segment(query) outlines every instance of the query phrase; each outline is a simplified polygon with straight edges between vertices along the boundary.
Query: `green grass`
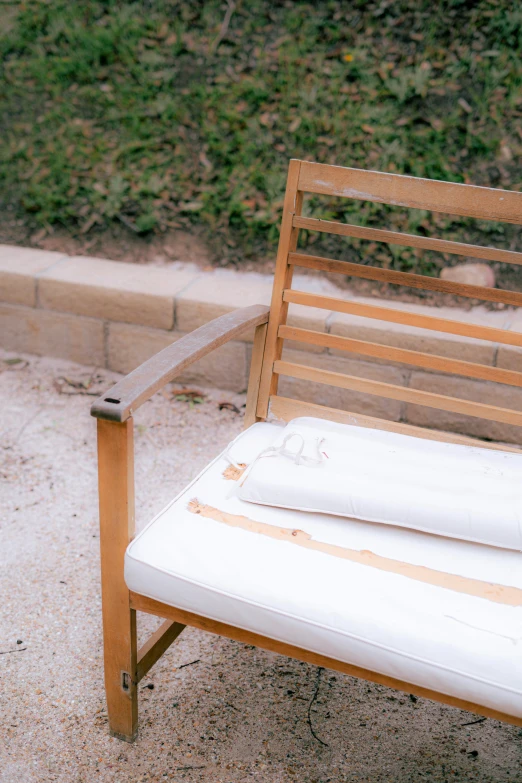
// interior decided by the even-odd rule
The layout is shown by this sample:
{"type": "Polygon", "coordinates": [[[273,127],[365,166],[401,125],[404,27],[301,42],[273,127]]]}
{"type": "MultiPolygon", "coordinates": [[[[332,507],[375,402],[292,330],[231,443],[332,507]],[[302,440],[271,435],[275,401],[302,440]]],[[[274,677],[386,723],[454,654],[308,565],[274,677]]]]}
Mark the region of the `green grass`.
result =
{"type": "MultiPolygon", "coordinates": [[[[294,157],[456,181],[514,188],[522,188],[519,158],[522,151],[522,9],[510,0],[361,2],[238,2],[223,40],[215,45],[227,5],[221,2],[145,2],[30,0],[0,7],[12,10],[0,36],[0,132],[0,178],[4,204],[14,204],[18,213],[39,225],[61,224],[84,233],[118,219],[139,233],[198,224],[210,238],[216,253],[231,259],[270,252],[276,240],[288,159],[294,157]]],[[[444,230],[447,237],[469,237],[510,247],[516,238],[514,229],[386,208],[375,204],[322,199],[310,205],[319,215],[428,233],[444,230]]],[[[378,260],[389,267],[429,269],[437,260],[397,248],[380,250],[378,260]]],[[[352,241],[351,251],[364,260],[369,243],[352,241]]]]}

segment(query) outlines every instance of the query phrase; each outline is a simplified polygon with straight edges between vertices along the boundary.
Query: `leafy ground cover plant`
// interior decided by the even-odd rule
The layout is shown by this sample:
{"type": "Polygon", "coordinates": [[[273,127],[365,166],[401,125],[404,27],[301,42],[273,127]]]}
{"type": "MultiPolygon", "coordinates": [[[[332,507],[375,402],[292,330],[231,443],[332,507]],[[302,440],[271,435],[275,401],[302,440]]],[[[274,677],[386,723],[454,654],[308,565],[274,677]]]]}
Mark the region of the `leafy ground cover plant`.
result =
{"type": "MultiPolygon", "coordinates": [[[[442,179],[518,189],[522,186],[520,155],[522,148],[522,9],[508,0],[387,1],[239,2],[159,0],[155,2],[29,0],[1,5],[5,23],[0,27],[0,181],[2,202],[34,226],[63,225],[84,235],[117,220],[138,233],[194,226],[205,229],[217,257],[233,260],[271,253],[276,240],[288,159],[294,157],[442,179]]],[[[316,199],[307,208],[320,216],[410,231],[515,247],[518,229],[358,202],[342,206],[333,199],[316,199]]],[[[370,257],[387,267],[433,273],[445,259],[399,247],[378,247],[363,241],[343,240],[343,254],[363,261],[370,257]]],[[[304,244],[319,240],[310,234],[304,244]]]]}

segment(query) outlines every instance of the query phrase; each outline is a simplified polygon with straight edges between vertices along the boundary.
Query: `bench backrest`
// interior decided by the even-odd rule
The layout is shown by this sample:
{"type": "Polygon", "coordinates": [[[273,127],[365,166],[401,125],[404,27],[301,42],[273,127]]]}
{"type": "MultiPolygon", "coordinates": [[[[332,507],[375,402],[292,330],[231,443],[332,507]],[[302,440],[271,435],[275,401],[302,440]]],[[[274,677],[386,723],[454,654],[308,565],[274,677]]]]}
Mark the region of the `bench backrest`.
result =
{"type": "Polygon", "coordinates": [[[522,348],[522,333],[387,307],[376,301],[375,305],[295,290],[292,286],[293,269],[297,267],[334,273],[516,306],[522,305],[522,293],[453,282],[437,278],[311,255],[297,251],[298,231],[303,229],[488,260],[522,265],[522,253],[306,217],[302,216],[304,194],[321,194],[516,224],[522,224],[522,193],[293,160],[289,169],[275,273],[273,292],[258,399],[257,416],[264,419],[270,409],[276,417],[289,420],[299,415],[313,415],[341,421],[355,420],[347,412],[281,397],[277,393],[279,375],[296,378],[522,427],[522,412],[506,408],[339,373],[282,360],[283,341],[289,340],[426,369],[433,371],[522,387],[522,373],[476,363],[298,328],[287,325],[288,307],[291,303],[395,323],[522,348]]]}

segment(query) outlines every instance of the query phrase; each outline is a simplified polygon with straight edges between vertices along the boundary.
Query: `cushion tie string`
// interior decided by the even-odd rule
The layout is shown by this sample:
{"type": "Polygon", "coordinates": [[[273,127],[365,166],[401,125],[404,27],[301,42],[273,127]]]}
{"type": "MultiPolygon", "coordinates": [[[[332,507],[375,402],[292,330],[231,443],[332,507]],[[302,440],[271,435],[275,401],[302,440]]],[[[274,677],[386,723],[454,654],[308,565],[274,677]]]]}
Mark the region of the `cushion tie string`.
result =
{"type": "MultiPolygon", "coordinates": [[[[325,437],[317,437],[313,439],[313,449],[316,455],[310,456],[303,454],[306,442],[303,436],[300,433],[292,432],[287,434],[279,446],[270,446],[261,451],[255,458],[241,476],[237,486],[242,486],[247,477],[259,459],[280,455],[291,460],[297,465],[309,465],[307,466],[320,465],[324,460],[324,456],[320,449],[325,437]],[[288,442],[296,437],[300,439],[300,444],[294,452],[287,446],[288,442]]],[[[223,454],[228,460],[231,465],[240,470],[240,466],[234,462],[227,451],[223,454]]]]}

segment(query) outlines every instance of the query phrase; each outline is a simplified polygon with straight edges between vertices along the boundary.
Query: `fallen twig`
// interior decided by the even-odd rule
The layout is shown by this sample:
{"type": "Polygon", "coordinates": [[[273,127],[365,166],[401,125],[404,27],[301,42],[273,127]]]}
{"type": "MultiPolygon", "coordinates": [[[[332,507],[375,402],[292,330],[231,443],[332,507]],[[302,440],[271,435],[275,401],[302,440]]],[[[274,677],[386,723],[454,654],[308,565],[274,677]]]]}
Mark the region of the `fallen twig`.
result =
{"type": "Polygon", "coordinates": [[[200,662],[200,659],[198,659],[191,662],[184,664],[183,664],[176,668],[178,668],[178,670],[194,664],[196,664],[200,662]]]}
{"type": "Polygon", "coordinates": [[[16,435],[13,439],[13,442],[17,441],[21,436],[27,427],[33,422],[36,417],[40,415],[44,409],[43,407],[36,411],[33,415],[29,417],[19,430],[16,435]]]}
{"type": "Polygon", "coordinates": [[[5,651],[0,651],[0,654],[6,654],[15,653],[19,652],[24,651],[28,648],[26,646],[25,648],[21,648],[5,651]]]}
{"type": "Polygon", "coordinates": [[[54,388],[58,391],[59,394],[70,395],[78,395],[99,396],[100,391],[89,391],[95,380],[96,368],[91,375],[88,381],[76,380],[68,378],[64,376],[60,376],[53,381],[54,388]],[[70,390],[65,390],[65,386],[70,387],[70,390]]]}
{"type": "Polygon", "coordinates": [[[308,709],[307,720],[311,733],[316,740],[325,747],[329,747],[328,743],[325,742],[318,737],[313,728],[311,720],[311,711],[312,707],[318,696],[320,685],[320,681],[323,671],[323,667],[318,667],[318,673],[315,691],[309,703],[308,709]]]}
{"type": "Polygon", "coordinates": [[[100,219],[100,215],[95,214],[90,217],[82,226],[80,229],[80,235],[87,234],[91,229],[100,219]]]}
{"type": "Polygon", "coordinates": [[[136,224],[124,215],[122,213],[118,213],[116,216],[123,224],[135,233],[140,233],[140,231],[136,224]]]}
{"type": "Polygon", "coordinates": [[[218,34],[214,40],[210,47],[210,54],[214,54],[227,32],[231,19],[236,7],[234,0],[227,0],[227,9],[222,23],[218,34]]]}
{"type": "Polygon", "coordinates": [[[176,768],[176,771],[190,770],[197,769],[203,769],[206,767],[204,766],[183,766],[185,767],[180,767],[176,768]]]}
{"type": "Polygon", "coordinates": [[[469,726],[477,724],[484,722],[487,718],[485,717],[481,717],[481,718],[474,720],[473,721],[464,723],[465,724],[460,724],[461,727],[469,726]]]}

